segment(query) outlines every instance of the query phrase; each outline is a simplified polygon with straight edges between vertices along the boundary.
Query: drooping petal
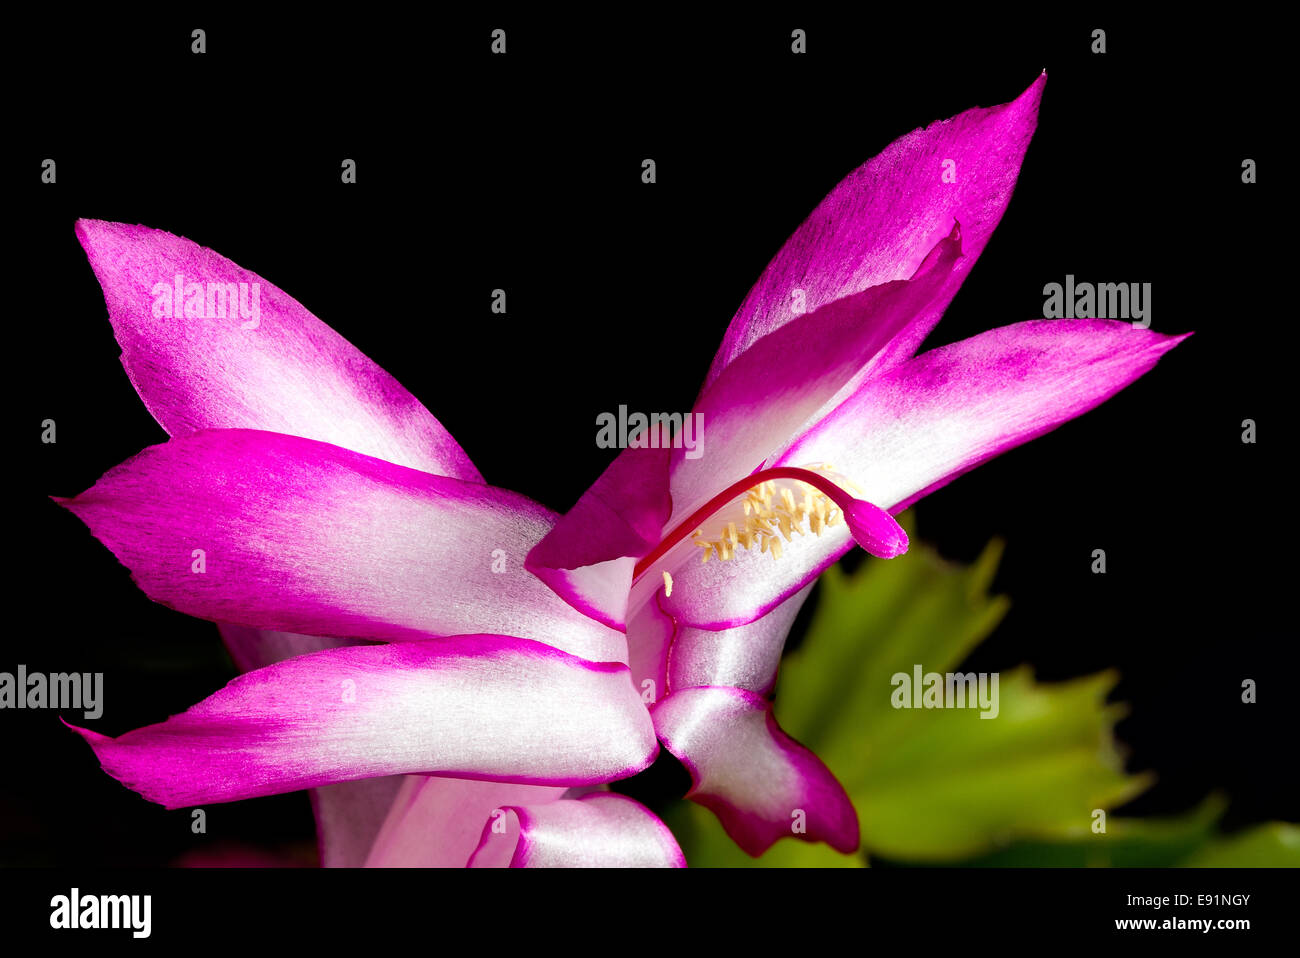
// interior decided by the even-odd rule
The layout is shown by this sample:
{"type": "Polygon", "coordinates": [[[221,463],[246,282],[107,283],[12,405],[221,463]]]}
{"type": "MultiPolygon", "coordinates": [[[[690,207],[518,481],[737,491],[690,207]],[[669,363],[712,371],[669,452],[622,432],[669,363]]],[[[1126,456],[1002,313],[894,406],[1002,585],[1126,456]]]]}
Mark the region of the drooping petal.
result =
{"type": "Polygon", "coordinates": [[[911,277],[930,249],[960,221],[965,256],[947,278],[942,292],[897,336],[882,358],[888,365],[910,356],[937,321],[987,243],[1007,206],[1037,120],[1038,107],[1046,79],[1045,73],[1014,101],[988,109],[976,108],[903,136],[843,180],[796,231],[762,274],[731,322],[705,382],[710,385],[732,361],[760,339],[795,318],[796,290],[803,291],[802,301],[810,311],[878,284],[911,277]]]}
{"type": "Polygon", "coordinates": [[[643,805],[625,796],[611,793],[592,793],[577,799],[564,799],[546,804],[506,807],[504,819],[494,817],[483,829],[480,843],[471,860],[470,867],[686,867],[685,858],[668,828],[643,805]]]}
{"type": "Polygon", "coordinates": [[[789,835],[806,841],[824,841],[843,853],[855,852],[859,842],[858,818],[843,787],[813,753],[781,731],[772,714],[771,704],[752,692],[733,688],[707,687],[676,690],[652,709],[656,730],[664,747],[679,759],[691,774],[694,784],[687,797],[712,810],[736,843],[751,856],[759,856],[777,840],[789,835]]]}
{"type": "Polygon", "coordinates": [[[296,657],[240,677],[184,713],[115,738],[76,728],[93,748],[107,772],[147,798],[171,808],[273,794],[363,778],[415,772],[443,773],[456,777],[555,785],[597,784],[635,774],[653,761],[658,750],[650,720],[623,664],[587,662],[540,643],[505,636],[475,635],[436,640],[341,648],[296,657]]]}
{"type": "MultiPolygon", "coordinates": [[[[398,791],[406,776],[388,776],[340,783],[311,790],[310,796],[317,827],[317,843],[321,867],[361,867],[398,791]]],[[[339,648],[360,643],[343,638],[310,636],[273,631],[263,631],[222,622],[218,628],[237,668],[242,672],[249,672],[296,656],[331,648],[339,648]]]]}
{"type": "Polygon", "coordinates": [[[869,367],[877,353],[946,287],[947,279],[961,260],[962,240],[956,229],[936,243],[924,266],[912,279],[878,285],[791,320],[748,347],[705,391],[693,410],[702,420],[702,441],[695,450],[673,449],[671,483],[673,514],[668,524],[680,522],[728,485],[754,472],[771,455],[784,448],[808,421],[842,389],[859,370],[869,367]]]}
{"type": "Polygon", "coordinates": [[[671,511],[668,470],[671,450],[665,430],[652,426],[645,436],[654,446],[624,448],[596,481],[527,556],[526,567],[553,588],[556,593],[585,614],[613,628],[625,629],[628,590],[635,558],[653,547],[671,511]]]}
{"type": "Polygon", "coordinates": [[[400,640],[489,630],[534,639],[594,661],[626,661],[625,636],[580,614],[524,569],[523,559],[553,524],[556,515],[518,494],[476,483],[429,475],[312,440],[249,430],[210,430],[150,448],[112,470],[86,493],[61,503],[77,514],[132,572],[134,579],[152,599],[194,616],[264,629],[319,635],[400,640]]]}
{"type": "Polygon", "coordinates": [[[309,794],[317,826],[317,840],[321,867],[355,868],[363,866],[382,825],[403,784],[415,776],[391,775],[337,783],[312,789],[309,794]]]}
{"type": "Polygon", "coordinates": [[[483,823],[504,818],[503,807],[549,803],[560,798],[566,791],[565,787],[479,781],[423,775],[407,777],[365,861],[366,867],[465,867],[477,847],[483,832],[483,823]]]}
{"type": "Polygon", "coordinates": [[[185,238],[141,226],[84,219],[76,223],[77,236],[102,287],[125,369],[148,410],[172,437],[211,428],[253,428],[316,439],[405,466],[471,481],[482,481],[478,471],[443,426],[391,376],[283,291],[224,257],[185,238]],[[242,283],[247,315],[230,316],[224,297],[217,317],[218,295],[225,297],[232,284],[237,303],[242,283]],[[187,303],[196,291],[203,297],[202,310],[173,309],[177,277],[181,277],[182,299],[187,303]]]}
{"type": "MultiPolygon", "coordinates": [[[[867,382],[780,457],[776,466],[828,461],[855,484],[858,495],[896,514],[929,492],[992,457],[1047,432],[1094,407],[1151,369],[1161,355],[1182,340],[1108,320],[1045,320],[1007,326],[920,355],[867,382]]],[[[794,536],[778,561],[753,551],[737,552],[731,561],[702,564],[690,561],[672,571],[676,586],[663,608],[682,625],[723,630],[754,621],[803,588],[853,545],[842,523],[817,535],[794,536]]]]}
{"type": "Polygon", "coordinates": [[[687,625],[680,628],[669,652],[669,692],[697,686],[732,686],[766,696],[773,689],[780,660],[790,628],[813,586],[809,584],[767,614],[749,624],[716,632],[687,625]]]}

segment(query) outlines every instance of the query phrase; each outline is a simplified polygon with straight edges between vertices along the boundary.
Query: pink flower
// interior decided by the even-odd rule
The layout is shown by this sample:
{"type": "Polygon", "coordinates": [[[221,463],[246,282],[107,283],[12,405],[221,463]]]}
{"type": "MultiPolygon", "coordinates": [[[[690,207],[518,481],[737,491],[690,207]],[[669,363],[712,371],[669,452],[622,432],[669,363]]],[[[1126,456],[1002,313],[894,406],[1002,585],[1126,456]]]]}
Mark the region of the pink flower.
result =
{"type": "Polygon", "coordinates": [[[916,355],[1002,216],[1035,125],[1044,76],[1011,104],[968,112],[905,136],[841,182],[777,254],[731,321],[695,407],[708,432],[705,456],[691,457],[659,435],[623,452],[565,516],[487,484],[441,424],[388,375],[275,286],[185,239],[141,227],[82,220],[76,230],[100,281],[131,382],[172,440],[139,453],[65,505],[81,517],[156,602],[218,623],[244,675],[183,714],[114,739],[80,729],[110,775],[170,808],[314,788],[324,864],[684,864],[672,835],[643,805],[597,788],[648,767],[662,742],[693,774],[692,793],[751,855],[792,834],[852,852],[858,845],[857,817],[843,789],[822,762],[777,727],[769,700],[787,630],[818,574],[855,544],[888,558],[908,545],[892,515],[971,468],[1090,409],[1144,373],[1179,340],[1110,320],[1027,321],[916,355]],[[258,323],[154,310],[154,288],[180,275],[204,287],[260,286],[258,323]]]}

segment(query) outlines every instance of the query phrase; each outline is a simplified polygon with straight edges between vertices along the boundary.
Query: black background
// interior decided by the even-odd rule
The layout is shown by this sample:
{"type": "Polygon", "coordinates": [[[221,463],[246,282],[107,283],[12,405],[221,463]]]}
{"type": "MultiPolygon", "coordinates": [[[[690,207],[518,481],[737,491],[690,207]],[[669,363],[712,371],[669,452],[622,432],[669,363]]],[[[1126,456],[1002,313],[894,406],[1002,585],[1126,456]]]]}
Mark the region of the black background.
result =
{"type": "MultiPolygon", "coordinates": [[[[234,676],[214,626],[150,603],[106,549],[46,497],[74,495],[142,447],[165,440],[123,374],[100,290],[71,229],[77,216],[149,224],[209,246],[284,289],[395,376],[449,428],[489,481],[566,510],[609,460],[594,444],[596,414],[613,409],[689,409],[730,316],[772,255],[838,180],[903,133],[970,108],[1008,102],[1048,69],[1039,125],[1006,216],[926,348],[1041,315],[1045,282],[1152,282],[1153,329],[1196,333],[1145,377],[1094,412],[965,476],[917,506],[921,539],[967,561],[995,534],[1009,543],[995,587],[1013,599],[1013,610],[970,667],[1001,670],[1028,661],[1048,680],[1117,666],[1131,714],[1119,727],[1132,770],[1155,770],[1160,781],[1124,813],[1176,814],[1217,789],[1231,797],[1227,826],[1300,816],[1294,757],[1293,510],[1288,495],[1294,310],[1281,191],[1288,173],[1272,132],[1282,116],[1268,22],[1147,25],[1118,16],[960,19],[919,5],[907,17],[747,15],[744,21],[632,10],[615,18],[429,17],[284,25],[250,19],[49,24],[13,30],[15,107],[4,171],[10,195],[10,431],[9,628],[0,670],[105,672],[105,712],[94,728],[113,735],[184,710],[234,676]],[[489,54],[489,31],[508,29],[508,56],[489,54]],[[808,30],[808,55],[790,54],[791,28],[808,30]],[[207,55],[189,53],[192,27],[207,29],[207,55]],[[339,184],[342,158],[358,161],[358,184],[339,184]],[[508,315],[490,313],[491,289],[507,289],[508,315]],[[39,183],[43,158],[58,160],[57,185],[39,183]],[[1258,682],[1258,705],[1240,704],[1242,679],[1258,682]],[[1240,183],[1245,157],[1259,162],[1259,184],[1240,183]],[[1242,419],[1258,421],[1258,444],[1240,442],[1242,419]],[[1108,574],[1090,573],[1092,549],[1106,549],[1108,574]],[[1094,27],[1107,29],[1107,53],[1089,52],[1094,27]],[[43,419],[58,422],[58,444],[40,443],[43,419]],[[658,183],[640,182],[643,158],[656,159],[658,183]]],[[[208,836],[191,835],[188,813],[152,806],[102,773],[88,748],[49,711],[0,713],[0,864],[166,864],[206,840],[292,851],[312,840],[310,807],[303,793],[208,808],[208,836]]],[[[681,775],[656,769],[641,788],[650,800],[685,789],[681,775]]]]}

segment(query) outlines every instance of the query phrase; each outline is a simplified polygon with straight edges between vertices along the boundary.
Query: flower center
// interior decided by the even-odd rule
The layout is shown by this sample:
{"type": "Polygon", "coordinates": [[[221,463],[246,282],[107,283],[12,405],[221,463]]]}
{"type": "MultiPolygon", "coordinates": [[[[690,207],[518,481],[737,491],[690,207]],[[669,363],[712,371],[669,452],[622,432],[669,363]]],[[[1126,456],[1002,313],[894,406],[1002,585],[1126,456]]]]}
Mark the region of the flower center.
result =
{"type": "Polygon", "coordinates": [[[907,536],[888,513],[869,502],[854,497],[844,488],[853,484],[824,464],[807,468],[777,467],[747,476],[714,497],[679,524],[653,550],[636,563],[634,581],[689,536],[694,544],[703,550],[701,561],[733,559],[740,549],[770,553],[775,560],[782,556],[782,541],[791,542],[794,535],[804,536],[805,525],[816,536],[845,519],[856,541],[871,554],[889,558],[900,554],[907,549],[907,536]]]}

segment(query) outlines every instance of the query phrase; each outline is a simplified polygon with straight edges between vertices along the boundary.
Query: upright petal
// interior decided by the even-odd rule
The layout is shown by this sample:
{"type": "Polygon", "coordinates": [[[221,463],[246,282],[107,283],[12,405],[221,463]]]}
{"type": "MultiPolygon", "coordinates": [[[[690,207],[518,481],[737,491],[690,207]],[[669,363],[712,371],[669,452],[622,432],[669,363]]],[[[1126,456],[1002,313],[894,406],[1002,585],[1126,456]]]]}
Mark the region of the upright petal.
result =
{"type": "Polygon", "coordinates": [[[703,393],[693,411],[702,420],[701,442],[692,453],[683,448],[673,450],[671,484],[673,512],[670,525],[683,520],[717,493],[756,470],[771,455],[784,448],[803,426],[864,368],[873,368],[877,353],[939,294],[962,259],[962,234],[955,228],[933,246],[923,268],[911,279],[883,284],[835,301],[785,324],[749,347],[703,393]]]}
{"type": "Polygon", "coordinates": [[[760,339],[795,318],[793,291],[800,290],[809,311],[881,283],[910,278],[931,248],[960,221],[965,256],[946,280],[944,289],[889,346],[889,363],[903,360],[914,351],[939,318],[982,251],[1008,204],[1027,147],[1036,126],[1038,107],[1046,79],[1045,73],[1014,101],[988,109],[977,108],[903,136],[843,180],[809,216],[770,263],[734,316],[705,383],[712,383],[732,361],[760,339]]]}
{"type": "Polygon", "coordinates": [[[687,796],[715,813],[730,836],[750,855],[759,856],[780,838],[790,836],[809,841],[824,841],[846,854],[855,851],[860,841],[856,812],[842,786],[814,754],[784,733],[777,725],[769,703],[753,693],[737,688],[690,688],[672,693],[652,709],[656,730],[664,746],[686,766],[695,784],[687,796]]]}
{"type": "Polygon", "coordinates": [[[131,571],[136,582],[154,600],[197,617],[260,628],[326,636],[398,640],[490,630],[545,642],[585,658],[598,661],[626,661],[625,636],[575,611],[522,566],[524,557],[551,527],[556,515],[522,496],[485,485],[426,474],[312,440],[249,430],[210,430],[149,448],[108,473],[86,493],[62,503],[79,516],[131,571]]]}
{"type": "Polygon", "coordinates": [[[236,678],[222,690],[182,714],[114,738],[78,728],[109,773],[150,800],[171,808],[243,799],[364,778],[414,772],[443,773],[456,777],[553,785],[599,784],[632,775],[651,764],[658,750],[650,720],[624,665],[587,662],[536,642],[504,636],[472,635],[439,640],[341,648],[300,656],[236,678]]]}
{"type": "Polygon", "coordinates": [[[83,219],[76,223],[76,234],[101,285],[127,373],[148,410],[172,437],[211,428],[252,428],[317,439],[401,465],[472,481],[482,481],[477,469],[442,425],[395,379],[276,286],[222,256],[187,239],[142,226],[83,219]],[[230,296],[244,312],[231,316],[230,296]],[[203,303],[185,308],[197,291],[203,303]],[[179,276],[181,309],[174,308],[179,276]]]}
{"type": "MultiPolygon", "coordinates": [[[[897,514],[924,495],[988,459],[1047,432],[1094,407],[1152,368],[1157,359],[1185,337],[1167,336],[1109,320],[1045,320],[1007,326],[920,355],[867,382],[778,458],[776,465],[796,466],[812,462],[830,462],[854,483],[858,495],[897,514]]],[[[737,552],[731,561],[705,564],[690,561],[673,571],[674,591],[663,607],[681,625],[723,630],[755,621],[806,586],[854,544],[842,523],[820,535],[795,536],[778,561],[752,551],[737,552]]]]}
{"type": "MultiPolygon", "coordinates": [[[[665,528],[682,523],[720,490],[753,473],[765,459],[787,447],[792,437],[862,369],[871,369],[877,352],[934,297],[961,256],[960,231],[955,229],[939,242],[914,279],[877,286],[796,319],[754,345],[705,391],[692,414],[696,421],[694,445],[688,450],[683,442],[670,449],[667,435],[654,435],[655,448],[626,449],[528,557],[528,568],[584,613],[613,627],[625,627],[635,557],[643,556],[659,543],[665,528]]],[[[632,593],[632,614],[647,604],[644,584],[632,593]]]]}
{"type": "Polygon", "coordinates": [[[686,867],[686,860],[668,828],[642,804],[624,796],[611,793],[592,793],[577,799],[567,799],[539,805],[505,807],[506,818],[489,821],[483,829],[481,841],[469,864],[474,867],[686,867]]]}

